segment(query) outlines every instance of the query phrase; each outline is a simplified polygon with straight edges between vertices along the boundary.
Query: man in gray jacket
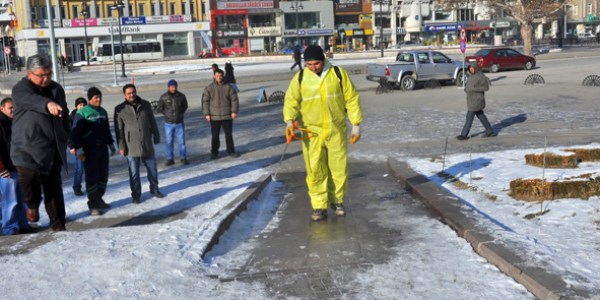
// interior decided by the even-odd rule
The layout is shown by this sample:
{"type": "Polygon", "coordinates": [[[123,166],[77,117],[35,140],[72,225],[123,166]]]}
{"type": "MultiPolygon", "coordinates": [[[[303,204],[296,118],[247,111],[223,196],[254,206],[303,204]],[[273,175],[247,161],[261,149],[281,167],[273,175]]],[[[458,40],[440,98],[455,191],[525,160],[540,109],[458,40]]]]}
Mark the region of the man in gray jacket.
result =
{"type": "Polygon", "coordinates": [[[466,121],[461,133],[461,134],[456,137],[459,140],[465,140],[470,139],[468,135],[472,125],[474,117],[477,116],[477,117],[485,128],[486,132],[484,136],[487,137],[492,137],[498,135],[494,131],[483,111],[485,107],[485,98],[484,93],[489,90],[489,83],[488,79],[481,71],[477,62],[471,62],[469,66],[469,71],[470,75],[465,86],[465,91],[467,95],[467,105],[468,111],[466,117],[466,121]]]}
{"type": "Polygon", "coordinates": [[[139,174],[140,162],[143,162],[147,170],[147,174],[150,185],[150,193],[159,199],[165,196],[159,191],[157,169],[153,143],[160,144],[160,134],[149,102],[138,97],[136,93],[136,87],[132,84],[126,84],[123,88],[123,92],[125,101],[115,107],[114,114],[114,118],[115,134],[120,154],[127,157],[129,166],[130,186],[132,193],[132,201],[135,205],[140,203],[141,191],[140,175],[139,174]]]}
{"type": "Polygon", "coordinates": [[[239,107],[238,96],[233,87],[224,82],[224,72],[219,69],[214,72],[214,82],[207,86],[204,91],[202,98],[202,107],[206,120],[210,122],[211,126],[212,139],[211,146],[211,159],[217,159],[220,145],[219,135],[222,126],[224,131],[226,142],[226,150],[230,157],[236,157],[240,156],[235,151],[232,133],[232,128],[233,120],[237,118],[238,109],[239,107]]]}
{"type": "Polygon", "coordinates": [[[27,61],[27,75],[18,82],[12,89],[13,102],[14,108],[10,154],[13,163],[17,170],[18,180],[23,190],[25,202],[28,208],[26,214],[28,221],[36,222],[40,219],[38,210],[42,200],[42,190],[45,208],[49,218],[49,224],[53,231],[65,231],[66,216],[62,186],[61,167],[66,165],[66,149],[70,130],[69,113],[65,99],[65,93],[61,85],[51,79],[53,72],[50,57],[38,54],[29,57],[27,61]]]}
{"type": "Polygon", "coordinates": [[[182,164],[187,165],[188,161],[186,155],[185,133],[184,114],[188,108],[188,104],[186,96],[177,90],[178,84],[173,78],[168,83],[168,91],[162,95],[159,99],[156,111],[163,113],[165,119],[166,149],[167,157],[166,166],[170,166],[174,164],[173,140],[176,136],[179,149],[179,153],[182,164]]]}

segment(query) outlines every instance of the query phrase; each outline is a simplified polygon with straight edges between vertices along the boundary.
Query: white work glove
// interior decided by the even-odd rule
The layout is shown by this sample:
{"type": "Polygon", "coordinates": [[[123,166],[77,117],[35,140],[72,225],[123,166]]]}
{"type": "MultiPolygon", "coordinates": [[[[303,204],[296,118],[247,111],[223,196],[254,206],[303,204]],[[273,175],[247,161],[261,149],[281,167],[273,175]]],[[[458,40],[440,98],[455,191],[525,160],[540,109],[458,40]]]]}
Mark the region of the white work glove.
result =
{"type": "Polygon", "coordinates": [[[84,154],[83,148],[78,148],[76,151],[76,156],[79,160],[84,161],[85,161],[86,157],[85,152],[84,154]]]}
{"type": "Polygon", "coordinates": [[[360,125],[352,125],[351,133],[350,138],[350,143],[353,144],[360,140],[361,135],[360,130],[360,125]]]}

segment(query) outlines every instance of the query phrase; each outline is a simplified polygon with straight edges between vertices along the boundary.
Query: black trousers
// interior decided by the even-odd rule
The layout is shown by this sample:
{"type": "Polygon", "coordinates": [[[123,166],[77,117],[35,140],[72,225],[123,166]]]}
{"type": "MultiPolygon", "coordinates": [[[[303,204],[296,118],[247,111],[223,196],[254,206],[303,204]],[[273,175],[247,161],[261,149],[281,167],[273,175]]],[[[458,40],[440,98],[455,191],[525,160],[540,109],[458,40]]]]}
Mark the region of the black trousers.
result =
{"type": "Polygon", "coordinates": [[[62,162],[59,154],[56,152],[52,168],[48,175],[42,175],[39,171],[25,167],[21,167],[17,166],[18,179],[24,194],[24,201],[29,209],[38,209],[42,200],[42,189],[44,194],[43,198],[46,211],[50,220],[49,225],[51,227],[58,223],[65,225],[66,221],[65,219],[66,215],[62,185],[61,172],[62,162]]]}
{"type": "Polygon", "coordinates": [[[233,120],[221,120],[219,121],[210,121],[211,127],[212,138],[211,147],[211,154],[218,155],[219,150],[220,146],[220,140],[219,135],[222,127],[225,134],[226,148],[228,154],[232,154],[235,153],[234,143],[233,141],[232,130],[233,120]]]}
{"type": "Polygon", "coordinates": [[[84,147],[84,152],[86,156],[84,163],[86,191],[89,200],[93,203],[97,203],[105,193],[109,174],[108,172],[109,168],[109,158],[107,145],[100,145],[102,146],[88,147],[84,147]]]}
{"type": "Polygon", "coordinates": [[[462,136],[468,136],[470,130],[475,116],[477,116],[477,117],[485,128],[487,134],[493,133],[493,129],[482,109],[478,111],[468,111],[466,117],[466,121],[461,133],[462,136]]]}
{"type": "Polygon", "coordinates": [[[294,64],[292,65],[290,69],[292,69],[293,70],[295,66],[298,66],[301,72],[302,68],[301,60],[296,60],[294,64]]]}

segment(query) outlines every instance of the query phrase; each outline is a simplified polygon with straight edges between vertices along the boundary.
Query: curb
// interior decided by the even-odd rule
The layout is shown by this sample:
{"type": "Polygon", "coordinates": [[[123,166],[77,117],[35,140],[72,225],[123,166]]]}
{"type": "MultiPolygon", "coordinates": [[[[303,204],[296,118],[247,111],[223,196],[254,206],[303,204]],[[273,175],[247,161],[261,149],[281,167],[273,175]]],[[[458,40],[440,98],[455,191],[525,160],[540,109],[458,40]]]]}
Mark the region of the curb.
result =
{"type": "Polygon", "coordinates": [[[406,185],[407,190],[415,195],[429,208],[471,245],[475,252],[492,264],[498,267],[501,271],[521,284],[538,299],[557,299],[588,298],[592,296],[589,291],[574,289],[562,279],[560,274],[554,274],[540,267],[532,266],[532,259],[522,256],[520,252],[513,250],[520,248],[517,242],[497,240],[480,224],[474,216],[472,209],[465,209],[464,205],[459,202],[458,198],[437,185],[424,176],[411,169],[407,163],[388,158],[387,162],[390,173],[397,179],[406,185]]]}
{"type": "Polygon", "coordinates": [[[246,209],[249,202],[257,199],[259,195],[267,184],[271,182],[271,174],[267,174],[261,176],[236,198],[212,217],[212,219],[218,218],[221,215],[225,214],[218,226],[217,229],[207,245],[201,254],[201,258],[204,259],[205,255],[218,243],[220,238],[229,228],[237,216],[246,209]]]}

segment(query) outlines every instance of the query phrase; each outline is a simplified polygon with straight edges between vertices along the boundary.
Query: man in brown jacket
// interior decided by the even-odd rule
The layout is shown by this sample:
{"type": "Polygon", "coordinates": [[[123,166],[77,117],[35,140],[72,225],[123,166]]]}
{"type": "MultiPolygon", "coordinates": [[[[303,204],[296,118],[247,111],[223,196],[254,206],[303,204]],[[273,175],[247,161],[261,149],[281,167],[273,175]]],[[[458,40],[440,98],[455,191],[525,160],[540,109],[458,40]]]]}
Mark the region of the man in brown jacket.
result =
{"type": "Polygon", "coordinates": [[[214,72],[214,82],[207,86],[204,91],[202,98],[202,108],[206,119],[211,125],[212,140],[211,145],[211,159],[217,159],[220,143],[219,135],[222,126],[225,133],[226,145],[227,154],[231,157],[236,157],[240,156],[235,151],[232,133],[232,128],[233,120],[237,118],[238,109],[239,107],[238,96],[233,87],[224,82],[224,72],[219,69],[214,72]]]}

